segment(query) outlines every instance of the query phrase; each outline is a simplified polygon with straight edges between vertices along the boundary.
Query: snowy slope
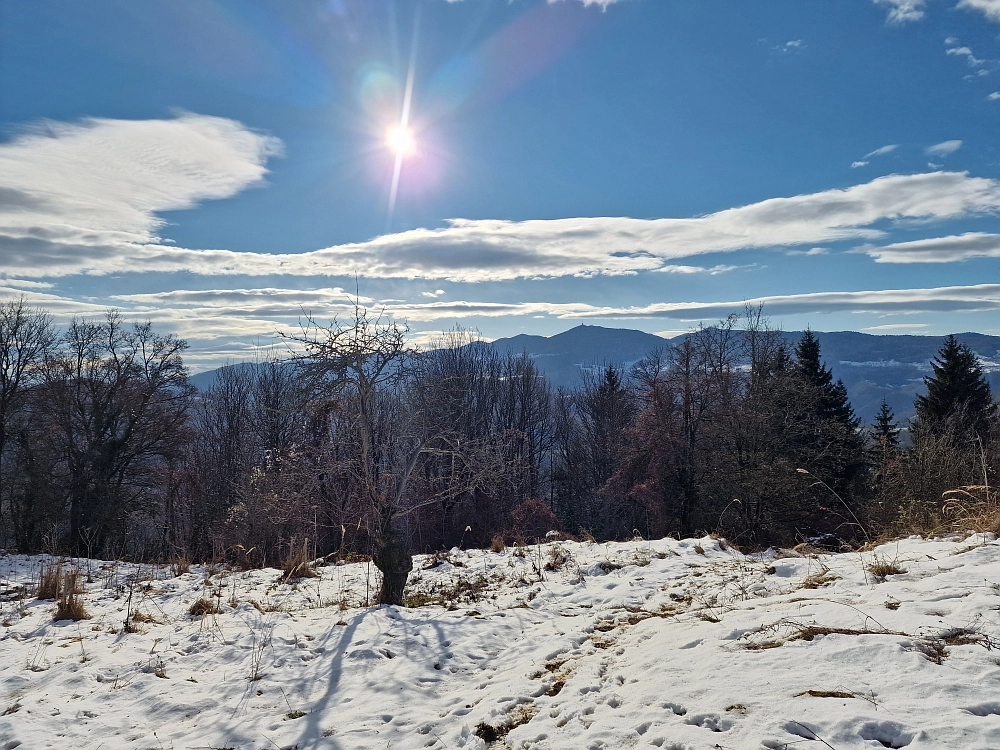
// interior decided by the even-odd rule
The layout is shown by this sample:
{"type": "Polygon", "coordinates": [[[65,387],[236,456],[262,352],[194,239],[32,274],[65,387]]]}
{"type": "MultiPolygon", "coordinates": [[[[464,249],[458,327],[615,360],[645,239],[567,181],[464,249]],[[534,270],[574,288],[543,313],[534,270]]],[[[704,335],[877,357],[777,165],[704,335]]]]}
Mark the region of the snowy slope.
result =
{"type": "MultiPolygon", "coordinates": [[[[93,620],[52,622],[53,603],[30,599],[0,604],[0,750],[11,748],[300,748],[674,748],[961,748],[965,750],[1000,748],[1000,665],[990,648],[1000,632],[1000,544],[982,535],[963,540],[908,539],[862,554],[804,556],[790,551],[746,557],[713,539],[595,544],[555,543],[505,552],[453,551],[447,561],[418,557],[410,595],[431,603],[411,608],[361,608],[375,572],[366,564],[320,567],[321,577],[282,585],[275,570],[229,573],[199,568],[175,578],[168,569],[77,560],[92,580],[82,598],[93,620]],[[121,631],[130,590],[133,607],[150,618],[137,633],[121,631]],[[221,606],[221,613],[192,618],[187,608],[203,595],[221,606]],[[879,580],[865,568],[873,562],[906,570],[879,580]],[[451,607],[432,603],[443,594],[451,607]]],[[[31,582],[46,557],[0,557],[0,593],[31,582]]]]}

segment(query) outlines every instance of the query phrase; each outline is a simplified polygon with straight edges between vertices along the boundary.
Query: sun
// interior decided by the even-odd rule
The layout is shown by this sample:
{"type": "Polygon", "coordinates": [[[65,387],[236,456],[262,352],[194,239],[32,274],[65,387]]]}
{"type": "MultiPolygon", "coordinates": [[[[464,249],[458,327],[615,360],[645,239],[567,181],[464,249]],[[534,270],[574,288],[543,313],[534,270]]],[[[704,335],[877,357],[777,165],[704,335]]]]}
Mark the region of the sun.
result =
{"type": "Polygon", "coordinates": [[[412,134],[406,127],[400,126],[395,126],[388,130],[386,136],[386,145],[399,157],[408,156],[414,152],[416,144],[412,134]]]}

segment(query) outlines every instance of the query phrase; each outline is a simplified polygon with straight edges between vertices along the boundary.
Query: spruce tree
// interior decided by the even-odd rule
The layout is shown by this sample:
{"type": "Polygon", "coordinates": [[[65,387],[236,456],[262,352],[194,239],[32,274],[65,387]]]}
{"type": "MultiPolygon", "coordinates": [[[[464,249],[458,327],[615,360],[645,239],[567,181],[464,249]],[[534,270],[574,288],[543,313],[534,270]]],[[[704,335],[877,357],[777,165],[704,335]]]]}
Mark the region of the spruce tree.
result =
{"type": "Polygon", "coordinates": [[[895,421],[895,414],[887,402],[883,399],[878,413],[872,426],[871,432],[875,449],[879,451],[890,451],[898,449],[900,428],[895,421]]]}
{"type": "Polygon", "coordinates": [[[819,339],[808,329],[796,345],[793,375],[800,384],[797,409],[799,426],[794,428],[797,458],[805,468],[822,475],[824,479],[846,491],[851,481],[865,467],[863,438],[859,430],[862,422],[855,414],[848,397],[847,389],[840,380],[833,382],[832,371],[821,362],[819,339]]]}
{"type": "Polygon", "coordinates": [[[984,376],[977,357],[966,344],[960,343],[950,334],[932,362],[933,376],[923,378],[928,394],[919,396],[915,400],[917,422],[920,427],[934,433],[942,432],[950,427],[956,429],[960,436],[968,437],[974,435],[984,439],[988,436],[991,422],[997,411],[997,406],[993,401],[990,387],[984,376]]]}
{"type": "Polygon", "coordinates": [[[822,363],[820,355],[820,343],[811,330],[807,329],[796,347],[796,358],[795,371],[801,379],[815,388],[818,395],[818,415],[823,418],[834,420],[855,431],[860,425],[860,421],[856,416],[850,403],[846,388],[840,380],[833,382],[832,371],[822,363]]]}

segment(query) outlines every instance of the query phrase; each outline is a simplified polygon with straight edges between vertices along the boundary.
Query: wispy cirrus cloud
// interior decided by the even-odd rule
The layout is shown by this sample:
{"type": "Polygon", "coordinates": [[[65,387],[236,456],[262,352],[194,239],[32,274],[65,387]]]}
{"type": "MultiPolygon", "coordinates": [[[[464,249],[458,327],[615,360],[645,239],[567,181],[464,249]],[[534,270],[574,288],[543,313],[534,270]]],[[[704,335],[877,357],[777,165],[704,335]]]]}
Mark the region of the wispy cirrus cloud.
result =
{"type": "Polygon", "coordinates": [[[927,0],[874,0],[875,4],[881,6],[888,8],[888,13],[887,20],[891,23],[903,23],[920,20],[925,14],[923,9],[927,0]]]}
{"type": "Polygon", "coordinates": [[[961,148],[963,144],[963,140],[949,140],[930,146],[925,149],[925,153],[930,156],[941,157],[948,156],[961,148]]]}
{"type": "Polygon", "coordinates": [[[665,303],[625,308],[597,308],[587,311],[577,311],[561,314],[560,317],[630,319],[657,318],[670,318],[680,320],[705,320],[719,318],[742,311],[746,305],[761,305],[768,315],[786,315],[824,313],[871,313],[875,314],[937,312],[976,312],[1000,310],[1000,284],[933,288],[844,292],[825,292],[763,297],[739,301],[704,303],[665,303]]]}
{"type": "MultiPolygon", "coordinates": [[[[420,324],[448,325],[458,321],[520,317],[541,317],[565,320],[673,320],[682,322],[713,321],[744,310],[747,305],[762,305],[767,315],[778,316],[838,313],[869,313],[879,315],[1000,311],[1000,283],[973,286],[796,294],[710,302],[668,302],[626,307],[601,306],[582,302],[503,302],[470,300],[414,302],[366,299],[361,302],[393,318],[419,325],[415,335],[428,342],[436,333],[421,330],[420,324]]],[[[111,299],[129,318],[152,321],[159,329],[173,331],[193,344],[184,359],[197,369],[255,356],[263,350],[287,354],[287,344],[278,337],[279,332],[295,332],[304,313],[322,319],[351,315],[354,299],[338,288],[306,291],[271,289],[177,291],[152,294],[118,295],[111,299]]],[[[50,292],[9,287],[0,282],[0,299],[21,296],[53,313],[62,322],[73,316],[99,317],[106,307],[96,301],[69,299],[50,292]]]]}
{"type": "Polygon", "coordinates": [[[822,247],[815,247],[807,250],[792,250],[786,251],[786,255],[797,256],[817,256],[829,254],[829,249],[822,247]]]}
{"type": "MultiPolygon", "coordinates": [[[[415,322],[541,315],[565,319],[603,318],[608,319],[650,319],[667,318],[686,321],[720,318],[743,309],[747,305],[762,305],[769,315],[846,312],[889,313],[1000,311],[1000,284],[983,284],[973,286],[861,291],[837,291],[771,296],[719,302],[667,302],[625,307],[600,306],[582,302],[503,302],[467,300],[422,302],[370,301],[370,305],[396,318],[415,322]]],[[[283,303],[276,303],[270,294],[255,294],[256,290],[242,290],[240,305],[233,306],[230,290],[198,292],[194,297],[185,292],[168,293],[163,295],[121,295],[114,298],[136,313],[150,310],[189,320],[217,321],[242,316],[253,321],[270,317],[293,321],[301,316],[302,305],[296,304],[293,294],[283,303]],[[160,304],[169,300],[169,308],[160,304]]],[[[351,301],[332,298],[316,314],[332,317],[354,309],[351,301]]],[[[263,332],[273,331],[277,324],[263,332]]]]}
{"type": "Polygon", "coordinates": [[[898,144],[888,144],[878,148],[866,154],[863,158],[868,159],[872,157],[885,155],[894,151],[898,148],[898,144]]]}

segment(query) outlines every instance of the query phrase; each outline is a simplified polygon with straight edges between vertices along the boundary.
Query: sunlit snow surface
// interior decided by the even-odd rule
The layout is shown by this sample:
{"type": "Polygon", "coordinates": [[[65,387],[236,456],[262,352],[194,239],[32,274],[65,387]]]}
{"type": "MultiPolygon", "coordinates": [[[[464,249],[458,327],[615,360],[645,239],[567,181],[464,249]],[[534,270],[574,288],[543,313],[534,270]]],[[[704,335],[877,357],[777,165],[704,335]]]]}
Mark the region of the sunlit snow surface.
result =
{"type": "MultiPolygon", "coordinates": [[[[475,729],[482,723],[510,730],[493,748],[836,748],[1000,748],[1000,654],[989,650],[1000,633],[1000,547],[990,535],[965,539],[903,540],[870,553],[812,556],[778,552],[747,558],[712,539],[595,544],[555,543],[497,553],[457,550],[433,569],[419,556],[409,593],[466,590],[464,602],[408,608],[360,607],[375,578],[366,563],[320,567],[321,578],[279,585],[278,571],[214,572],[200,566],[176,578],[168,569],[77,560],[92,579],[83,598],[93,620],[52,622],[53,601],[4,601],[0,639],[0,748],[239,748],[485,748],[475,729]],[[135,609],[154,619],[135,633],[121,632],[130,587],[135,609]],[[204,594],[221,605],[221,614],[193,618],[187,608],[204,594]],[[865,569],[873,560],[906,570],[879,581],[865,569]],[[569,557],[558,570],[544,570],[557,544],[569,557]]],[[[0,592],[34,581],[44,557],[0,557],[0,592]]]]}

